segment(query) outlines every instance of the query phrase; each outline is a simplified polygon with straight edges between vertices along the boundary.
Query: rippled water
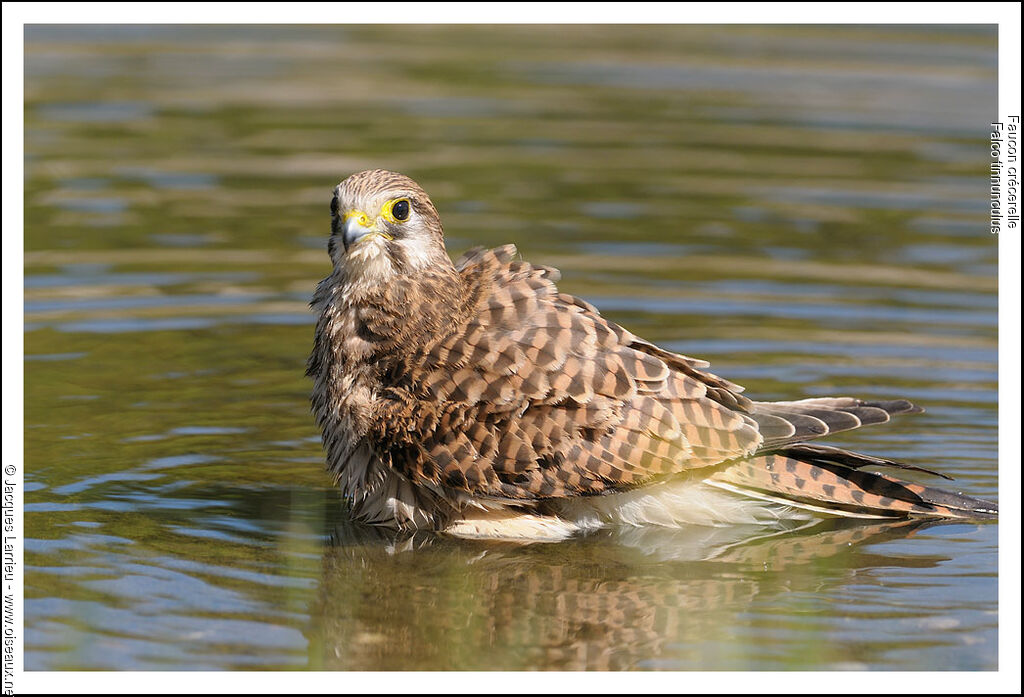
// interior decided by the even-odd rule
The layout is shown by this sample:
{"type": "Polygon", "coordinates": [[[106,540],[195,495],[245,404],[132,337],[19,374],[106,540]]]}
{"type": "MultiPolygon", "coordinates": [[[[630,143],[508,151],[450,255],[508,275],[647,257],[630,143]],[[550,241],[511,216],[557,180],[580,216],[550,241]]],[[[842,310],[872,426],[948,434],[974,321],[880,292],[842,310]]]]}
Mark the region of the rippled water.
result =
{"type": "Polygon", "coordinates": [[[806,669],[991,670],[997,668],[997,524],[824,523],[782,533],[758,529],[610,530],[557,544],[524,546],[390,535],[350,524],[325,472],[303,372],[314,325],[305,303],[330,266],[325,252],[330,188],[359,168],[386,167],[412,175],[431,193],[445,221],[450,252],[514,241],[526,259],[562,268],[562,289],[585,297],[632,331],[669,348],[712,360],[714,369],[765,400],[839,394],[916,400],[927,412],[831,441],[948,473],[964,493],[997,499],[997,254],[987,230],[987,125],[996,108],[996,30],[978,27],[31,27],[26,31],[25,288],[25,669],[806,669]]]}

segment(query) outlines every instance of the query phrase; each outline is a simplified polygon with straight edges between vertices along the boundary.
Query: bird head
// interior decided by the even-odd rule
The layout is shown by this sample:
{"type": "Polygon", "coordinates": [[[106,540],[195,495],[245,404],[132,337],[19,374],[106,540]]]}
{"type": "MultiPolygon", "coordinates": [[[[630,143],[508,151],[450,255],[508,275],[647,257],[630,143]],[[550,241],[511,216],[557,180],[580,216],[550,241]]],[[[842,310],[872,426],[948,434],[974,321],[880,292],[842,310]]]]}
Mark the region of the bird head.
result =
{"type": "Polygon", "coordinates": [[[396,276],[412,274],[439,266],[452,266],[445,249],[442,226],[436,209],[425,191],[411,179],[401,174],[382,170],[368,170],[351,175],[335,188],[331,202],[332,234],[329,243],[329,252],[336,269],[343,271],[349,280],[381,284],[396,276]]]}

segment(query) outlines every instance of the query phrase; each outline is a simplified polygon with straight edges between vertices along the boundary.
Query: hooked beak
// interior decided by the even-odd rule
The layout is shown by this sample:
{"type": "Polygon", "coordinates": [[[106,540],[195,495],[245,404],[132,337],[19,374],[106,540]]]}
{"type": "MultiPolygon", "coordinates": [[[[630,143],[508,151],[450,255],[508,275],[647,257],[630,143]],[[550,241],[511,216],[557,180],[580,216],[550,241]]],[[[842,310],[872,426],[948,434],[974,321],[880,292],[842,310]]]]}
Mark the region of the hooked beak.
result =
{"type": "Polygon", "coordinates": [[[354,244],[368,238],[379,235],[389,240],[393,239],[390,235],[379,229],[363,211],[349,211],[344,216],[344,222],[342,234],[346,251],[354,244]]]}

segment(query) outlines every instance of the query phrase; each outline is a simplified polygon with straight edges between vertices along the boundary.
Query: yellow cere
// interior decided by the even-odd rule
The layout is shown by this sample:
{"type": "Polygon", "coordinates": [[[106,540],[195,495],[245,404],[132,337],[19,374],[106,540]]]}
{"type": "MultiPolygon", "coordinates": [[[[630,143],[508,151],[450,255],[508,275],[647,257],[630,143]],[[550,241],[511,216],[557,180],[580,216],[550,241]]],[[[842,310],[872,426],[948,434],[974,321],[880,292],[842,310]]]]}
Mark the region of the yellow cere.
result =
{"type": "MultiPolygon", "coordinates": [[[[365,212],[357,210],[353,210],[345,213],[342,220],[346,223],[351,219],[355,218],[358,225],[367,229],[374,227],[374,223],[365,212]]],[[[393,240],[393,237],[384,231],[375,229],[373,233],[366,235],[366,239],[375,236],[380,236],[388,240],[393,240]]],[[[395,223],[390,214],[390,205],[394,202],[390,202],[382,208],[381,216],[395,223]]]]}
{"type": "Polygon", "coordinates": [[[356,210],[345,212],[342,220],[346,223],[353,218],[357,218],[357,222],[361,227],[368,228],[372,225],[366,213],[356,210]]]}

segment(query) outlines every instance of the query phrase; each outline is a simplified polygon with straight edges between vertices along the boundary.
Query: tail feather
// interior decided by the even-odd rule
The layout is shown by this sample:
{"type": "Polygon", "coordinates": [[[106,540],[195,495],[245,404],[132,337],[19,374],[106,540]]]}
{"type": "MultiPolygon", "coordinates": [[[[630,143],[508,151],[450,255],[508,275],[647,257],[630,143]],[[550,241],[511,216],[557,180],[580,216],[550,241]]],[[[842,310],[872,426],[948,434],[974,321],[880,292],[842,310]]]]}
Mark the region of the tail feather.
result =
{"type": "Polygon", "coordinates": [[[828,463],[846,466],[852,469],[861,469],[868,466],[879,466],[916,471],[940,477],[947,480],[953,480],[949,476],[939,472],[889,459],[845,450],[832,446],[817,444],[801,443],[786,447],[784,451],[787,456],[813,463],[828,463]]]}
{"type": "Polygon", "coordinates": [[[734,462],[709,477],[707,483],[742,495],[838,516],[861,518],[879,518],[909,516],[957,518],[989,518],[998,515],[998,504],[894,478],[883,474],[868,472],[855,468],[871,464],[900,465],[891,461],[820,446],[800,446],[792,449],[734,462]]]}

